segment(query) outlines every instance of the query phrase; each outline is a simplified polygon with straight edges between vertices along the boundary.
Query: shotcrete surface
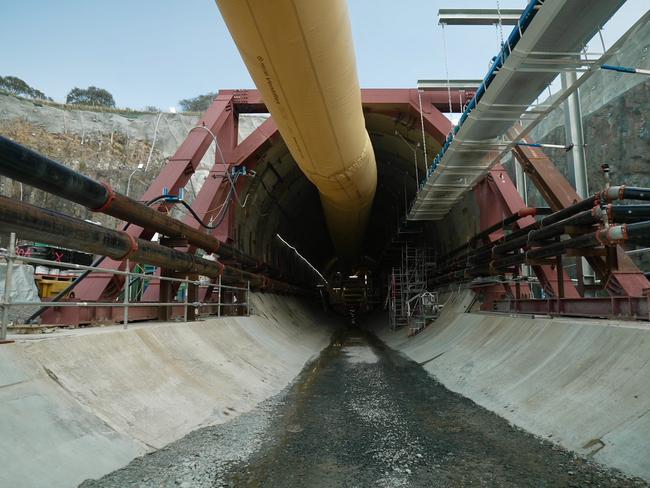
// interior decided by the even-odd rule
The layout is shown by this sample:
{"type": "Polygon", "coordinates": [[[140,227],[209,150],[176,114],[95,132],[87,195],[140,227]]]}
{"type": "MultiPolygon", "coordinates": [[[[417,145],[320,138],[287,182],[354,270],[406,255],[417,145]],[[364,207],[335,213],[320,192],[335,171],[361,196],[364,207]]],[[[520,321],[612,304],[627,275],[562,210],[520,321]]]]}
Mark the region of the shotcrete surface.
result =
{"type": "Polygon", "coordinates": [[[162,447],[200,427],[228,421],[282,390],[300,371],[305,363],[327,345],[332,331],[319,312],[290,297],[258,295],[253,297],[253,314],[249,317],[226,317],[190,323],[133,324],[126,330],[116,327],[71,330],[48,336],[13,336],[17,343],[0,345],[0,445],[3,456],[3,468],[0,472],[0,486],[41,487],[73,487],[88,478],[99,477],[128,463],[135,457],[162,447]]]}
{"type": "Polygon", "coordinates": [[[461,293],[453,296],[440,318],[420,334],[409,338],[405,331],[392,332],[382,326],[378,334],[387,344],[421,365],[445,386],[503,417],[519,427],[571,450],[629,474],[650,480],[650,337],[650,326],[645,322],[631,322],[561,318],[513,316],[465,312],[472,302],[472,293],[461,293]]]}

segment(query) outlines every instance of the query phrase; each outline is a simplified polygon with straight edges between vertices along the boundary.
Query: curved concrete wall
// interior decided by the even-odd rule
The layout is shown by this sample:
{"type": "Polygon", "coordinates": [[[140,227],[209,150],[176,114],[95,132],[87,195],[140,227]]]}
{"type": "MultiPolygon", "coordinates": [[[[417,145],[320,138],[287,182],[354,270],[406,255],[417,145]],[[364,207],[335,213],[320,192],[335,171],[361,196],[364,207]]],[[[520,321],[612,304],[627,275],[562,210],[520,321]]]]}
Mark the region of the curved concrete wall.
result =
{"type": "Polygon", "coordinates": [[[462,313],[471,302],[470,293],[456,298],[435,323],[415,337],[407,338],[403,330],[393,333],[383,328],[378,335],[391,347],[399,350],[417,362],[448,388],[461,394],[528,431],[629,474],[650,479],[650,324],[642,323],[597,321],[593,320],[528,318],[469,313],[462,313]]]}
{"type": "Polygon", "coordinates": [[[327,345],[331,331],[317,311],[310,310],[294,298],[259,295],[253,298],[254,316],[215,319],[192,323],[134,325],[127,330],[118,327],[82,329],[43,339],[33,339],[0,346],[0,450],[3,454],[3,465],[0,471],[0,486],[75,486],[85,479],[98,477],[122,466],[153,448],[159,448],[202,426],[224,422],[280,391],[299,373],[305,362],[327,345]]]}

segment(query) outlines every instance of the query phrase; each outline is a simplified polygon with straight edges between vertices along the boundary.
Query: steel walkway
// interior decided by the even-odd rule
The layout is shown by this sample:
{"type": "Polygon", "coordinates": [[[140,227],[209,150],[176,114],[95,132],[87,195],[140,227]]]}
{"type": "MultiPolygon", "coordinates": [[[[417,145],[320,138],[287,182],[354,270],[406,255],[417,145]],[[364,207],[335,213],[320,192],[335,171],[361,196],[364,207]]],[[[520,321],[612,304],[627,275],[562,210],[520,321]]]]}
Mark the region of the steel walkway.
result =
{"type": "MultiPolygon", "coordinates": [[[[591,76],[614,53],[624,38],[606,52],[596,56],[582,51],[587,43],[599,29],[623,4],[625,0],[532,0],[524,11],[501,51],[493,60],[493,64],[474,97],[462,115],[459,123],[448,137],[444,147],[434,160],[425,179],[422,183],[408,215],[408,220],[438,220],[443,218],[457,202],[481,180],[492,166],[526,134],[591,76]],[[552,104],[530,106],[560,73],[567,70],[584,72],[577,82],[559,94],[552,104]]],[[[632,28],[623,38],[629,37],[636,29],[632,28]]]]}

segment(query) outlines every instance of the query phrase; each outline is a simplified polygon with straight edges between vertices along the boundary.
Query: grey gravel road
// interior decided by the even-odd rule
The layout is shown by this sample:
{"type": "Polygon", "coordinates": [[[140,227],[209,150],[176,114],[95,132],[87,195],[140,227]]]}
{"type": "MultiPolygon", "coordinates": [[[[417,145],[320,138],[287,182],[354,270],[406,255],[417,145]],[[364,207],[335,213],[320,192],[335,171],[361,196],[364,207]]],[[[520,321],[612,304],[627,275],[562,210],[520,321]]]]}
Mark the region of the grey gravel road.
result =
{"type": "Polygon", "coordinates": [[[228,424],[201,429],[172,444],[96,481],[86,481],[83,487],[410,487],[566,487],[614,487],[647,486],[643,481],[625,478],[513,427],[504,420],[440,385],[415,363],[388,349],[372,337],[359,330],[344,331],[315,361],[308,365],[289,388],[252,411],[238,417],[228,424]]]}

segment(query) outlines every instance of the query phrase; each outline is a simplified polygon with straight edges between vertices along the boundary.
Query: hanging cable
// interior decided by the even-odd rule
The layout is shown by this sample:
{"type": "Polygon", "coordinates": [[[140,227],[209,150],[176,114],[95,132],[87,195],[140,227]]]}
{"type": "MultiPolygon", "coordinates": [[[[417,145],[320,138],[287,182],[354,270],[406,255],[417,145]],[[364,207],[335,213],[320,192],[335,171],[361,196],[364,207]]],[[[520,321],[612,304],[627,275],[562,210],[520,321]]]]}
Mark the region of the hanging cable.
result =
{"type": "Polygon", "coordinates": [[[500,44],[499,48],[502,49],[504,45],[503,24],[501,12],[500,1],[496,0],[497,11],[498,19],[498,25],[497,23],[500,39],[500,44]]]}
{"type": "Polygon", "coordinates": [[[428,165],[427,148],[425,136],[424,122],[424,118],[422,105],[421,90],[418,89],[418,95],[419,105],[420,117],[422,137],[423,151],[424,155],[425,169],[425,174],[429,175],[428,174],[428,165]]]}
{"type": "Polygon", "coordinates": [[[148,169],[152,156],[156,142],[159,123],[163,113],[161,112],[158,116],[155,124],[153,140],[150,149],[147,161],[144,168],[145,173],[148,169]]]}
{"type": "Polygon", "coordinates": [[[447,45],[445,29],[445,24],[441,24],[442,29],[443,41],[443,46],[444,60],[445,70],[447,82],[448,100],[449,104],[449,114],[453,113],[452,104],[451,90],[448,63],[447,45]]]}
{"type": "Polygon", "coordinates": [[[276,232],[276,237],[286,246],[294,252],[301,260],[305,262],[314,273],[318,275],[318,276],[323,282],[325,286],[329,286],[328,282],[322,274],[304,257],[299,253],[295,247],[290,244],[285,240],[276,232]]]}
{"type": "Polygon", "coordinates": [[[230,184],[235,196],[235,198],[239,205],[239,198],[236,191],[233,180],[229,172],[229,168],[222,151],[220,147],[216,136],[208,127],[204,126],[196,126],[189,130],[189,133],[196,129],[202,129],[208,132],[211,136],[215,144],[216,149],[221,159],[225,174],[230,184]]]}

